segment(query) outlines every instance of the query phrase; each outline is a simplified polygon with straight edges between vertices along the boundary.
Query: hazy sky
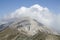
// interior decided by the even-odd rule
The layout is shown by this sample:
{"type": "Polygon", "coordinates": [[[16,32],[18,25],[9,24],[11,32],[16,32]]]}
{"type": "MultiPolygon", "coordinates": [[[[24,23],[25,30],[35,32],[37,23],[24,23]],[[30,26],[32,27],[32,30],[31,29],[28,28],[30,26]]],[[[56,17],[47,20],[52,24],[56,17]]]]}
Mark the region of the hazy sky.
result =
{"type": "Polygon", "coordinates": [[[48,7],[50,10],[52,12],[57,14],[60,13],[60,0],[0,0],[0,18],[6,14],[8,14],[16,10],[16,9],[22,7],[20,6],[30,7],[31,5],[38,4],[44,7],[48,7]]]}
{"type": "Polygon", "coordinates": [[[28,16],[38,19],[38,21],[44,24],[52,26],[53,28],[59,31],[60,31],[60,0],[0,0],[0,20],[1,18],[5,18],[5,19],[0,21],[0,23],[3,22],[7,22],[4,20],[9,19],[22,16],[25,15],[27,16],[28,14],[28,16]],[[7,15],[8,14],[10,15],[7,15]],[[21,14],[22,14],[22,15],[21,16],[21,14]],[[27,14],[27,15],[26,15],[26,14],[27,14]]]}

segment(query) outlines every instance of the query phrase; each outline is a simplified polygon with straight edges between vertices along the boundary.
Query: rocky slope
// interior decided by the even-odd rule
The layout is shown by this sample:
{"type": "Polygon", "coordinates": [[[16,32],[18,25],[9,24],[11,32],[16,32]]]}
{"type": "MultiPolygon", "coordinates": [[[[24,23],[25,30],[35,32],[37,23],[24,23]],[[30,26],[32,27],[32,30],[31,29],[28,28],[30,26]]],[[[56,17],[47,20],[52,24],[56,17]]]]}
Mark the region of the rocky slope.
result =
{"type": "MultiPolygon", "coordinates": [[[[60,40],[60,35],[55,35],[55,32],[53,31],[49,28],[41,23],[40,23],[34,19],[28,17],[24,17],[24,18],[14,20],[14,22],[10,23],[7,24],[7,26],[8,27],[4,28],[1,32],[0,30],[0,40],[60,40]]],[[[5,25],[2,26],[6,26],[6,23],[5,25]]],[[[0,24],[0,26],[1,26],[1,25],[0,24]]]]}

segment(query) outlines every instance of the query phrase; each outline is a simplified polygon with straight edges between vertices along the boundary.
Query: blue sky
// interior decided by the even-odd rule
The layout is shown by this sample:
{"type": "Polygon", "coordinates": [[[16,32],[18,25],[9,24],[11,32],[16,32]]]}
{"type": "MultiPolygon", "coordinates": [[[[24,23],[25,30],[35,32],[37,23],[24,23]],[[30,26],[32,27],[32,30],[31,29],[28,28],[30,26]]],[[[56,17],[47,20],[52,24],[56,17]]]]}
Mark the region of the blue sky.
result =
{"type": "Polygon", "coordinates": [[[0,18],[7,14],[8,14],[14,11],[22,6],[30,7],[31,6],[35,4],[38,4],[44,7],[50,8],[49,9],[50,11],[57,14],[60,13],[60,0],[0,0],[0,18]]]}

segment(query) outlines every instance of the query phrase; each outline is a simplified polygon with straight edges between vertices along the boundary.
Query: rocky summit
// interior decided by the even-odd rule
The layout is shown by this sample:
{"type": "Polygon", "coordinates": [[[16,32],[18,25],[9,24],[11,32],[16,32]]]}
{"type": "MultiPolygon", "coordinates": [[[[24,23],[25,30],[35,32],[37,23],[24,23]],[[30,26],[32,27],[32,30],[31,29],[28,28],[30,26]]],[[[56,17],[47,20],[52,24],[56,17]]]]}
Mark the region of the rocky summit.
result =
{"type": "Polygon", "coordinates": [[[43,24],[34,19],[27,17],[22,17],[24,18],[17,19],[12,22],[10,22],[3,24],[0,25],[0,40],[60,40],[60,35],[54,33],[57,33],[55,32],[51,29],[43,24]]]}

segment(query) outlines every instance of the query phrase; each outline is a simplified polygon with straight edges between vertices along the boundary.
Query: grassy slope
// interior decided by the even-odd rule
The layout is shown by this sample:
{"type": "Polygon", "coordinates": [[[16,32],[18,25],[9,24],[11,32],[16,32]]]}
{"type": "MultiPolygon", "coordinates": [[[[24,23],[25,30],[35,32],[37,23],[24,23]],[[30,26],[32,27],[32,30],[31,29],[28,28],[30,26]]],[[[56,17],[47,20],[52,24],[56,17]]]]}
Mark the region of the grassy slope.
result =
{"type": "Polygon", "coordinates": [[[14,32],[16,31],[9,29],[11,28],[8,28],[4,30],[5,31],[0,32],[0,40],[9,40],[13,39],[17,34],[18,36],[18,32],[14,32]]]}
{"type": "Polygon", "coordinates": [[[30,37],[29,35],[29,37],[20,33],[16,32],[18,31],[12,30],[9,28],[5,29],[4,31],[0,32],[0,40],[60,40],[60,36],[55,35],[47,34],[41,32],[35,35],[30,37]]]}

